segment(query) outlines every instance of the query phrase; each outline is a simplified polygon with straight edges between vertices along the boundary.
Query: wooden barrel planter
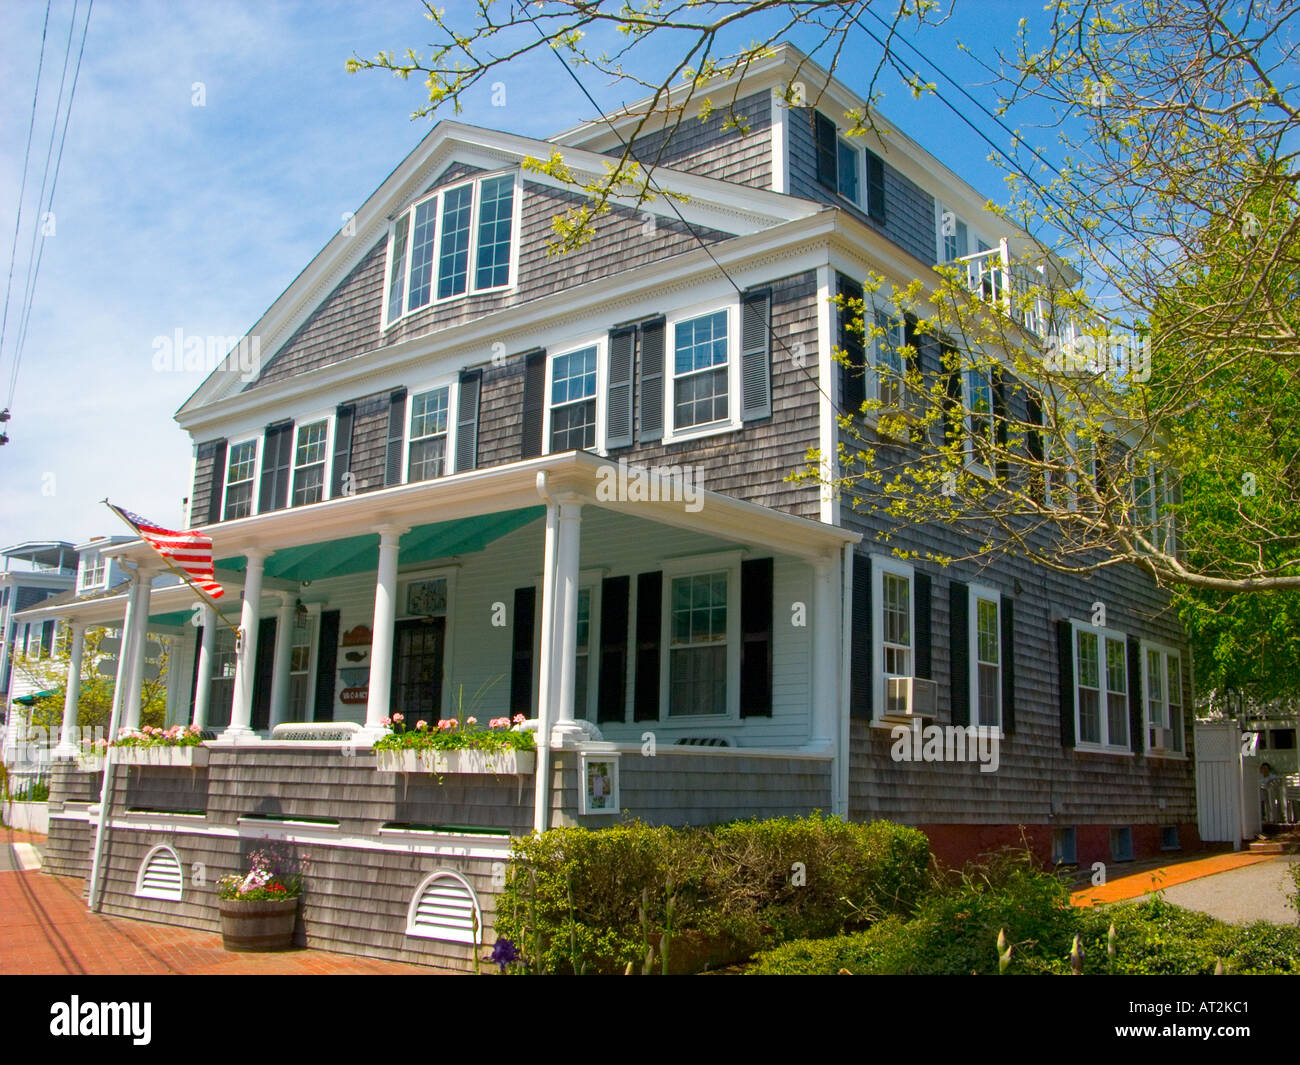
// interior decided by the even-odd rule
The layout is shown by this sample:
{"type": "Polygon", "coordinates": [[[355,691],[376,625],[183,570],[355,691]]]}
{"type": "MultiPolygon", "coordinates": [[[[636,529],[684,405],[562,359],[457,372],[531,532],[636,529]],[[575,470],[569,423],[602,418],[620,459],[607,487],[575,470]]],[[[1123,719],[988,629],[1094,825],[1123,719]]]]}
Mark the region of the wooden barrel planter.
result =
{"type": "Polygon", "coordinates": [[[250,901],[242,899],[218,899],[223,945],[228,952],[267,952],[291,949],[297,916],[298,898],[250,901]]]}

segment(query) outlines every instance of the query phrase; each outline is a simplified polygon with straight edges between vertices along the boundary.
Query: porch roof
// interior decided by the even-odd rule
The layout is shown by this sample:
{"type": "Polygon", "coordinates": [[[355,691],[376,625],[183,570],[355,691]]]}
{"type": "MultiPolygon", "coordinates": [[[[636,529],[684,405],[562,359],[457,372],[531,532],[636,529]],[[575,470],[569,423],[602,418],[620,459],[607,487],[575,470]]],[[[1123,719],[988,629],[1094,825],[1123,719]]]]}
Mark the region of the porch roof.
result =
{"type": "MultiPolygon", "coordinates": [[[[236,569],[234,561],[252,553],[267,555],[266,574],[294,579],[295,567],[310,566],[309,558],[323,559],[312,550],[326,547],[348,560],[356,557],[354,573],[367,568],[359,558],[382,527],[404,528],[401,562],[408,561],[407,551],[431,552],[439,541],[451,544],[461,534],[470,542],[494,527],[488,524],[460,534],[452,527],[469,519],[497,515],[505,524],[520,523],[493,534],[492,539],[537,518],[546,495],[609,509],[655,522],[688,529],[817,561],[862,538],[857,533],[701,488],[690,502],[681,497],[682,477],[654,474],[654,499],[611,498],[608,489],[619,469],[617,462],[584,452],[570,451],[203,526],[202,531],[212,538],[219,568],[236,569]],[[281,572],[275,559],[283,553],[288,560],[281,572]],[[335,541],[353,546],[328,547],[335,541]],[[308,548],[298,555],[290,549],[308,548]]],[[[105,549],[102,554],[152,566],[158,561],[152,549],[139,539],[105,549]]]]}

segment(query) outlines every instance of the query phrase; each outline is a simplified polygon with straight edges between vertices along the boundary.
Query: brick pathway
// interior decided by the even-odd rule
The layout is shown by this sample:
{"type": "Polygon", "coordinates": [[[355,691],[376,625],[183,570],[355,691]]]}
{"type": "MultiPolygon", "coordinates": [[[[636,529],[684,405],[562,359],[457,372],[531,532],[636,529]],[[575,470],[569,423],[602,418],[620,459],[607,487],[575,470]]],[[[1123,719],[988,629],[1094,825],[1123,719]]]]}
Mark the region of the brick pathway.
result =
{"type": "MultiPolygon", "coordinates": [[[[0,871],[0,973],[44,975],[194,975],[433,974],[430,968],[304,949],[272,954],[228,953],[218,934],[90,913],[83,898],[85,883],[82,879],[51,876],[37,871],[0,871]]],[[[0,828],[0,846],[20,842],[43,843],[44,838],[0,828]]]]}
{"type": "Polygon", "coordinates": [[[1096,904],[1138,898],[1151,892],[1219,873],[1271,860],[1272,856],[1239,852],[1235,852],[1184,861],[1146,870],[1111,880],[1101,886],[1085,886],[1072,892],[1072,905],[1082,907],[1088,907],[1096,904]]]}

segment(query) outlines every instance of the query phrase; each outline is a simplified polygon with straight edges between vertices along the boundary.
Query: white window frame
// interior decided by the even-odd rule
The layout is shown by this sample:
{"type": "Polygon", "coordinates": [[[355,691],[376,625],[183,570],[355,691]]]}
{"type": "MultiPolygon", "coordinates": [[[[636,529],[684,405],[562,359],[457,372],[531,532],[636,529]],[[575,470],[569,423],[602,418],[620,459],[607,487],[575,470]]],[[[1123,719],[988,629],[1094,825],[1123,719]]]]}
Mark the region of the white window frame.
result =
{"type": "Polygon", "coordinates": [[[260,483],[263,457],[262,435],[254,434],[228,440],[226,455],[223,460],[222,479],[221,521],[240,519],[226,519],[229,483],[228,479],[231,453],[235,448],[252,442],[254,450],[254,459],[251,483],[250,508],[247,518],[259,514],[258,487],[260,483]]]}
{"type": "Polygon", "coordinates": [[[1110,742],[1109,727],[1109,691],[1107,677],[1106,639],[1118,641],[1123,649],[1125,668],[1126,698],[1128,702],[1125,719],[1131,734],[1131,723],[1132,678],[1128,677],[1127,635],[1119,630],[1094,626],[1076,619],[1071,619],[1071,652],[1073,656],[1073,691],[1075,738],[1074,750],[1132,756],[1131,735],[1123,745],[1110,742]],[[1104,739],[1101,743],[1086,742],[1081,739],[1081,725],[1079,695],[1079,668],[1078,635],[1081,631],[1093,634],[1098,638],[1099,686],[1099,721],[1104,739]]]}
{"type": "Polygon", "coordinates": [[[742,427],[740,377],[740,307],[738,298],[722,301],[715,300],[680,310],[668,317],[665,323],[664,380],[664,426],[663,443],[697,439],[738,430],[742,427]],[[728,333],[727,358],[728,416],[726,420],[678,429],[675,425],[675,386],[678,378],[675,369],[676,327],[691,320],[719,313],[726,312],[728,333]]]}
{"type": "Polygon", "coordinates": [[[740,724],[740,655],[741,645],[740,585],[741,551],[736,550],[702,556],[664,561],[661,595],[660,723],[665,725],[740,724]],[[672,622],[671,608],[673,580],[681,578],[724,571],[727,576],[727,632],[726,711],[721,714],[668,714],[671,694],[672,622]]]}
{"type": "Polygon", "coordinates": [[[521,231],[522,172],[517,167],[478,174],[451,182],[414,200],[389,220],[381,310],[381,331],[386,331],[412,315],[431,308],[480,294],[511,292],[517,287],[521,231]],[[504,285],[476,288],[478,238],[482,205],[481,189],[484,182],[512,174],[514,182],[508,283],[504,285]],[[447,192],[471,186],[470,231],[465,291],[445,297],[438,296],[440,250],[443,232],[443,200],[447,192]],[[414,240],[416,209],[433,201],[434,221],[429,301],[416,308],[409,308],[412,256],[414,240]],[[407,236],[401,275],[403,313],[390,317],[390,291],[393,268],[394,237],[402,217],[407,218],[407,236]]]}
{"type": "Polygon", "coordinates": [[[871,599],[872,619],[873,691],[873,717],[878,720],[882,717],[886,703],[886,677],[885,670],[883,610],[884,606],[883,587],[885,573],[907,579],[908,585],[910,672],[907,676],[916,676],[916,585],[914,568],[909,564],[887,556],[871,555],[872,595],[871,599]]]}
{"type": "Polygon", "coordinates": [[[79,592],[103,588],[106,584],[109,565],[107,561],[98,550],[91,550],[82,555],[81,562],[81,568],[79,572],[78,587],[79,592]]]}
{"type": "Polygon", "coordinates": [[[1165,718],[1165,727],[1172,728],[1172,719],[1168,678],[1168,666],[1170,657],[1178,661],[1180,685],[1184,676],[1184,655],[1179,649],[1152,641],[1142,640],[1140,642],[1143,739],[1144,752],[1150,757],[1186,759],[1186,733],[1185,704],[1180,690],[1178,713],[1184,715],[1178,732],[1181,746],[1176,751],[1153,753],[1150,748],[1150,729],[1156,727],[1150,719],[1150,678],[1148,664],[1148,653],[1156,653],[1159,657],[1161,673],[1162,708],[1165,718]]]}
{"type": "Polygon", "coordinates": [[[595,423],[593,452],[602,455],[607,454],[606,433],[606,404],[604,400],[607,394],[607,335],[600,335],[575,343],[566,343],[556,349],[554,354],[547,351],[544,388],[543,441],[543,455],[552,454],[552,395],[555,362],[560,358],[588,348],[596,348],[596,378],[594,399],[595,407],[595,423]]]}
{"type": "MultiPolygon", "coordinates": [[[[295,420],[292,432],[292,449],[291,472],[287,503],[285,509],[295,508],[294,497],[296,492],[298,471],[297,459],[298,443],[298,434],[300,429],[319,423],[325,423],[325,449],[323,462],[321,503],[331,498],[333,449],[334,445],[335,411],[330,410],[320,412],[295,420]]],[[[313,505],[304,503],[297,506],[313,505]]]]}
{"type": "Polygon", "coordinates": [[[1005,681],[1005,666],[1002,647],[1002,597],[1000,591],[988,586],[972,584],[968,586],[968,641],[970,725],[1001,735],[1003,726],[1002,711],[1003,686],[1005,681]],[[980,693],[979,688],[979,650],[978,605],[981,600],[993,602],[997,624],[997,692],[995,702],[996,721],[990,725],[982,724],[979,720],[980,693]]]}
{"type": "Polygon", "coordinates": [[[864,177],[865,161],[861,148],[854,145],[845,137],[840,134],[837,126],[836,179],[837,194],[847,202],[865,212],[867,196],[864,177]],[[855,174],[855,183],[859,194],[857,199],[845,194],[841,175],[841,148],[845,149],[852,155],[855,174]]]}
{"type": "MultiPolygon", "coordinates": [[[[420,568],[399,572],[395,620],[408,620],[416,616],[406,612],[408,585],[436,579],[445,579],[447,588],[447,604],[443,616],[447,619],[444,630],[443,667],[441,682],[442,694],[439,716],[445,718],[453,716],[454,704],[452,686],[450,679],[455,652],[454,641],[456,627],[452,622],[456,607],[457,579],[460,568],[458,564],[439,566],[433,569],[420,562],[420,568]]],[[[472,698],[475,691],[466,692],[466,698],[472,698]]]]}
{"type": "MultiPolygon", "coordinates": [[[[314,681],[316,673],[319,650],[319,623],[322,606],[320,603],[304,604],[308,614],[307,626],[309,635],[308,649],[308,662],[305,672],[307,689],[304,704],[304,720],[315,720],[315,696],[314,681]]],[[[290,679],[289,694],[292,699],[292,683],[295,676],[303,675],[292,670],[292,651],[294,646],[291,642],[290,659],[290,679]]],[[[296,616],[294,625],[296,629],[296,616]]]]}
{"type": "Polygon", "coordinates": [[[943,229],[943,218],[945,213],[952,213],[956,221],[966,227],[967,243],[966,256],[992,250],[993,247],[960,212],[936,197],[935,227],[936,243],[936,261],[940,266],[958,261],[961,256],[951,259],[946,258],[946,239],[943,229]]]}
{"type": "MultiPolygon", "coordinates": [[[[575,715],[593,722],[597,720],[600,659],[600,644],[599,635],[602,579],[604,574],[600,572],[579,574],[579,592],[588,591],[590,597],[587,658],[587,688],[585,706],[580,708],[575,705],[575,715]]],[[[577,649],[575,644],[575,682],[577,649]]]]}
{"type": "Polygon", "coordinates": [[[990,447],[996,447],[996,426],[995,382],[991,367],[986,369],[969,366],[962,369],[962,397],[966,413],[965,422],[966,469],[990,480],[994,473],[987,464],[979,460],[976,442],[974,403],[974,378],[979,377],[987,384],[989,392],[989,409],[987,420],[990,447]]]}
{"type": "MultiPolygon", "coordinates": [[[[440,376],[418,387],[409,387],[403,423],[403,439],[401,473],[401,484],[410,483],[410,454],[413,441],[412,432],[414,401],[417,396],[445,388],[448,394],[446,443],[444,457],[444,478],[455,472],[455,458],[459,375],[454,374],[440,376]]],[[[430,478],[435,481],[441,478],[430,478]]]]}

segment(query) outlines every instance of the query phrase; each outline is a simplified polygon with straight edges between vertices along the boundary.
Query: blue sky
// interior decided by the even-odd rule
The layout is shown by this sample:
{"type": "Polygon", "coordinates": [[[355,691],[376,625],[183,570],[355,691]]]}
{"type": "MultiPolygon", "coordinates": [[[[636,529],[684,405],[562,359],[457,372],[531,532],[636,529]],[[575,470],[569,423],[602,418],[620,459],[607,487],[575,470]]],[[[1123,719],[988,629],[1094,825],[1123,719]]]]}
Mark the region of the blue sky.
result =
{"type": "MultiPolygon", "coordinates": [[[[96,0],[54,202],[54,234],[47,236],[6,446],[0,449],[0,545],[45,538],[78,540],[121,531],[99,500],[105,497],[164,524],[181,522],[191,467],[191,443],[171,416],[202,379],[198,373],[155,372],[153,340],[160,336],[242,336],[339,227],[343,213],[357,208],[429,129],[429,120],[410,121],[410,112],[424,101],[423,85],[375,72],[345,73],[347,57],[426,45],[432,30],[420,3],[143,3],[96,0]],[[203,83],[204,107],[193,106],[195,82],[203,83]]],[[[8,270],[45,5],[31,0],[3,0],[0,11],[0,144],[0,270],[8,270]]],[[[505,70],[506,107],[493,107],[486,85],[467,101],[460,120],[543,138],[592,116],[590,106],[552,56],[538,54],[505,70]]],[[[882,111],[900,128],[990,197],[1001,198],[1002,174],[986,161],[990,149],[934,98],[915,100],[893,75],[884,75],[882,111]]],[[[1043,18],[1042,4],[972,0],[948,23],[915,39],[921,48],[989,105],[995,100],[980,69],[955,46],[959,38],[984,57],[1011,42],[1019,17],[1043,18]]],[[[25,280],[30,221],[46,149],[74,0],[53,0],[23,226],[0,372],[4,394],[12,367],[14,320],[25,280]]],[[[839,76],[861,92],[878,50],[863,36],[839,76]]],[[[671,59],[666,42],[633,61],[649,76],[666,67],[671,59]]],[[[589,71],[582,78],[603,108],[626,101],[589,71]]],[[[445,0],[448,20],[470,18],[471,4],[445,0]]]]}

